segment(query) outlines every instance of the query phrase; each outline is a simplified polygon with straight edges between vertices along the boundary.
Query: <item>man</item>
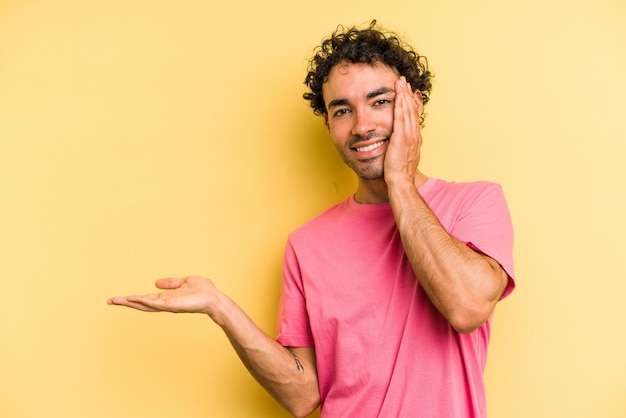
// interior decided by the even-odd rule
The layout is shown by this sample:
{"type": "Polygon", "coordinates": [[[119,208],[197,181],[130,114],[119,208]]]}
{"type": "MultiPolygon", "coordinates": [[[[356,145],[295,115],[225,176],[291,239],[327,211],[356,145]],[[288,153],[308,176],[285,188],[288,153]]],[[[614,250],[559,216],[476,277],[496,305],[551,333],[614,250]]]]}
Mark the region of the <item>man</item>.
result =
{"type": "Polygon", "coordinates": [[[491,319],[497,302],[513,291],[512,226],[501,188],[489,182],[453,183],[427,177],[419,169],[423,108],[429,97],[431,84],[426,60],[392,34],[376,28],[375,20],[366,29],[340,28],[317,49],[305,82],[310,91],[305,94],[316,114],[321,115],[341,157],[359,178],[355,194],[294,231],[287,242],[277,336],[274,340],[262,332],[241,309],[208,280],[197,277],[158,280],[156,284],[163,292],[149,295],[111,298],[108,302],[147,311],[193,312],[206,313],[222,328],[250,373],[294,416],[306,416],[321,404],[322,417],[482,417],[486,416],[483,378],[491,319]]]}

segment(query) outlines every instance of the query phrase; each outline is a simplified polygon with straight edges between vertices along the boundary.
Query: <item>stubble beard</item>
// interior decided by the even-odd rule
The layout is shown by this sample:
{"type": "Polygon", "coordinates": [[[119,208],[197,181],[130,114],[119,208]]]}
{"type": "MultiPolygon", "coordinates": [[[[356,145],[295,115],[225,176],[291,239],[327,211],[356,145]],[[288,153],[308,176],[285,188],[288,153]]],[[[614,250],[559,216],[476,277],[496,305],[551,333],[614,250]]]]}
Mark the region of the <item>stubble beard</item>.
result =
{"type": "Polygon", "coordinates": [[[384,178],[384,160],[386,152],[381,155],[365,160],[361,160],[353,159],[351,154],[354,147],[360,142],[373,139],[388,139],[390,135],[386,133],[373,131],[364,137],[356,137],[345,146],[345,149],[338,149],[340,155],[345,164],[351,169],[353,170],[358,177],[364,180],[378,180],[384,178]]]}
{"type": "Polygon", "coordinates": [[[385,154],[366,160],[356,161],[347,157],[345,153],[341,151],[340,155],[345,164],[360,178],[364,180],[378,180],[384,178],[384,168],[383,163],[385,154]]]}

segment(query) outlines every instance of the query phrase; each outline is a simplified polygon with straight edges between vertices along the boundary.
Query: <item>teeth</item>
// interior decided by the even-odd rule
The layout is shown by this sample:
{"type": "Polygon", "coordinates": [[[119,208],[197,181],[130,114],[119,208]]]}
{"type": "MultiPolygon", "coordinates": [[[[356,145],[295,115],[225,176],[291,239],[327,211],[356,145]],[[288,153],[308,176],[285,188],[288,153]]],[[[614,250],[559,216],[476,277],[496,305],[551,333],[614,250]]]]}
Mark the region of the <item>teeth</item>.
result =
{"type": "Polygon", "coordinates": [[[357,147],[356,150],[360,152],[365,152],[370,151],[382,145],[384,141],[381,141],[367,146],[361,147],[357,147]]]}

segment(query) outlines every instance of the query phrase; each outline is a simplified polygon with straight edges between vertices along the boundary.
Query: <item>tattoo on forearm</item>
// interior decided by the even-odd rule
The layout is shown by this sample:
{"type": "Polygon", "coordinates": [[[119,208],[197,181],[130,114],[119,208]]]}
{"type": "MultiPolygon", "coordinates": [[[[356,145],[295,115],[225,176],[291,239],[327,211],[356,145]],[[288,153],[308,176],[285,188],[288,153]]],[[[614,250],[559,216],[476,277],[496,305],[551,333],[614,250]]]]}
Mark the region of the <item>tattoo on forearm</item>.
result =
{"type": "Polygon", "coordinates": [[[302,364],[294,352],[290,349],[286,347],[287,350],[292,356],[293,357],[296,364],[297,370],[302,371],[304,370],[304,368],[302,364]]]}

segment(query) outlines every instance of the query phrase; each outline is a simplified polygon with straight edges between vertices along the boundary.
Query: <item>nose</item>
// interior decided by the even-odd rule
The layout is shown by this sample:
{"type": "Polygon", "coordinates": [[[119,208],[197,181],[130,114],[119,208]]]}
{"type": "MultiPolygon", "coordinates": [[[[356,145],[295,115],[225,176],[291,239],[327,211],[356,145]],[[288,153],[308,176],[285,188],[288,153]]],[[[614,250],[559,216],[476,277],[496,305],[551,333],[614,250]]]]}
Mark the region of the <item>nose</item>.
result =
{"type": "Polygon", "coordinates": [[[354,117],[352,131],[353,136],[361,136],[365,137],[368,133],[376,130],[376,125],[375,120],[372,114],[365,109],[354,110],[354,117]]]}

